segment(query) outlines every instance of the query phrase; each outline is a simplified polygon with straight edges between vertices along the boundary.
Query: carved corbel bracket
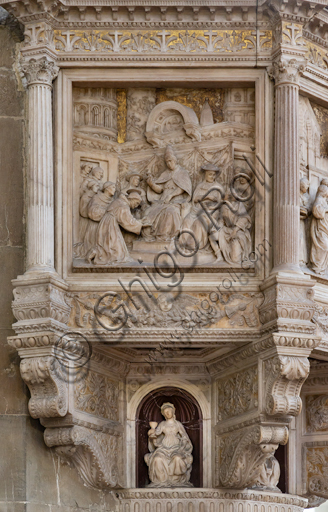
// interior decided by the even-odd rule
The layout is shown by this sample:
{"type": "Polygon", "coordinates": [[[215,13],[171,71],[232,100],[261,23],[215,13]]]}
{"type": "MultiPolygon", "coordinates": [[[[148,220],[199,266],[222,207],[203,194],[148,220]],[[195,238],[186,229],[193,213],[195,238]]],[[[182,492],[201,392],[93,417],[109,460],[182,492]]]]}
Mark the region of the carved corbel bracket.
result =
{"type": "Polygon", "coordinates": [[[301,388],[309,373],[310,366],[307,357],[299,357],[284,355],[280,355],[264,361],[264,372],[266,383],[265,412],[270,415],[283,416],[296,416],[300,413],[302,406],[302,401],[300,397],[301,388]]]}
{"type": "Polygon", "coordinates": [[[29,402],[29,412],[33,418],[39,418],[62,417],[67,414],[68,406],[68,393],[67,376],[65,379],[65,370],[57,359],[53,356],[48,355],[43,357],[32,357],[21,360],[20,370],[22,378],[29,388],[31,395],[29,402]]]}
{"type": "Polygon", "coordinates": [[[220,441],[219,454],[220,463],[219,468],[219,486],[229,488],[257,488],[276,489],[280,474],[279,464],[273,455],[279,444],[286,444],[288,440],[288,431],[287,427],[280,427],[260,426],[258,425],[241,431],[237,431],[222,437],[220,441]]]}
{"type": "Polygon", "coordinates": [[[122,438],[118,433],[108,434],[94,431],[90,429],[78,426],[68,428],[46,428],[44,435],[45,442],[48,447],[56,447],[56,453],[67,462],[75,466],[86,485],[93,488],[100,489],[108,489],[121,487],[119,482],[120,478],[117,463],[122,448],[120,445],[122,438]]]}

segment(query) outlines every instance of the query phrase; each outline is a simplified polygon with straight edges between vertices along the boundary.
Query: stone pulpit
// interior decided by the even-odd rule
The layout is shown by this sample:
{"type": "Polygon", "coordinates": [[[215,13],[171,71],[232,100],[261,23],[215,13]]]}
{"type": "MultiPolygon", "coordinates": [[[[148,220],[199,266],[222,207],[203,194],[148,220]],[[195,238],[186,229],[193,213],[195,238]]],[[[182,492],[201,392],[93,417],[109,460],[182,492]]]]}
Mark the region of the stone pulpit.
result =
{"type": "MultiPolygon", "coordinates": [[[[24,100],[24,195],[26,258],[12,283],[14,324],[6,342],[20,367],[19,386],[27,385],[29,423],[38,440],[24,472],[27,483],[33,468],[42,475],[43,465],[50,463],[48,489],[57,489],[49,498],[38,492],[26,501],[29,511],[101,510],[109,512],[297,512],[328,500],[328,227],[328,13],[325,0],[252,0],[236,1],[107,0],[0,0],[7,13],[6,31],[15,35],[12,63],[13,85],[24,100]]],[[[33,446],[28,434],[24,446],[33,446]]]]}

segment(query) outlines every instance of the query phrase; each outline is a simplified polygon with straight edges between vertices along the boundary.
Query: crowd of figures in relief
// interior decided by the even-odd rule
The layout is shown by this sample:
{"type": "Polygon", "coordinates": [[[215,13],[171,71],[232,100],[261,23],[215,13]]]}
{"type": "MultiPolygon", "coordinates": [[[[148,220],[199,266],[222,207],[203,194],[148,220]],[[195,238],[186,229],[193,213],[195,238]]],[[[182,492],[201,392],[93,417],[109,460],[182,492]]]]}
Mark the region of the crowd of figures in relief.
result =
{"type": "Polygon", "coordinates": [[[120,191],[112,181],[103,182],[104,170],[100,167],[91,168],[86,166],[83,170],[85,176],[81,184],[79,209],[80,215],[80,237],[83,241],[75,246],[75,255],[98,265],[108,265],[134,261],[127,247],[132,245],[135,252],[147,250],[147,244],[159,241],[159,250],[163,241],[165,246],[179,236],[179,246],[185,254],[192,253],[197,249],[203,254],[213,254],[216,262],[225,262],[231,265],[241,265],[242,261],[247,260],[251,250],[252,202],[235,199],[240,195],[241,199],[250,195],[252,176],[251,170],[237,168],[235,172],[234,190],[226,190],[220,182],[220,167],[207,163],[199,171],[203,178],[193,191],[189,172],[181,166],[172,147],[168,145],[165,151],[166,170],[156,178],[148,174],[143,188],[141,184],[141,175],[136,171],[129,173],[127,186],[120,191]]]}
{"type": "Polygon", "coordinates": [[[190,265],[189,254],[196,254],[196,265],[213,264],[218,266],[241,267],[243,261],[247,260],[254,244],[254,203],[255,181],[253,172],[241,155],[246,151],[251,156],[254,133],[254,89],[226,90],[224,115],[220,109],[220,93],[209,90],[209,98],[203,98],[200,91],[183,92],[173,90],[171,98],[166,91],[138,89],[128,90],[126,100],[126,131],[124,144],[117,144],[121,137],[117,121],[119,93],[91,89],[78,90],[74,93],[76,150],[86,152],[80,160],[80,181],[78,234],[74,246],[74,258],[83,264],[95,267],[134,263],[141,259],[147,263],[153,263],[155,256],[166,248],[173,252],[177,242],[180,250],[177,258],[190,265]],[[189,97],[197,98],[196,111],[174,100],[189,97]],[[101,163],[110,152],[112,160],[107,161],[105,166],[101,163]],[[110,172],[114,164],[117,171],[110,172]]]}

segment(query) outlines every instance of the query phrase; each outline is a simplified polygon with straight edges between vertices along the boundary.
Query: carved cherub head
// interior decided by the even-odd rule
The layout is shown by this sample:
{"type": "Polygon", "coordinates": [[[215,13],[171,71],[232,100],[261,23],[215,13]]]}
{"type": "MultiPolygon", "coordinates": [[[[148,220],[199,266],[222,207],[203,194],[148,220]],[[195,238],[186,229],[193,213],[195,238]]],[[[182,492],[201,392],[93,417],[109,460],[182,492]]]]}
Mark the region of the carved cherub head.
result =
{"type": "Polygon", "coordinates": [[[173,295],[171,294],[164,294],[166,293],[159,295],[158,299],[157,299],[159,307],[163,312],[167,312],[171,310],[173,306],[173,295]]]}
{"type": "Polygon", "coordinates": [[[164,403],[161,407],[161,412],[163,416],[164,416],[166,420],[174,418],[175,420],[175,408],[173,404],[169,403],[164,403]]]}

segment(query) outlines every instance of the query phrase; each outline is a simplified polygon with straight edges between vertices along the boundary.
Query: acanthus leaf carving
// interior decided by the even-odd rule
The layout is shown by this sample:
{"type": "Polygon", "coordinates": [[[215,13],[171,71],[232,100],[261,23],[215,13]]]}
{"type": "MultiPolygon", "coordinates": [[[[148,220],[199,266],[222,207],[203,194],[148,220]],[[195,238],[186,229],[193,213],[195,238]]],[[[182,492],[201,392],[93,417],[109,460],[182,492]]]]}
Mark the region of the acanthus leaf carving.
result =
{"type": "Polygon", "coordinates": [[[288,439],[288,431],[287,427],[270,427],[256,426],[244,430],[235,432],[222,437],[219,442],[220,446],[219,467],[219,477],[218,482],[219,486],[231,488],[261,488],[276,489],[280,474],[279,465],[273,455],[279,444],[286,444],[288,439]]]}
{"type": "Polygon", "coordinates": [[[309,494],[316,499],[318,498],[328,498],[328,482],[327,478],[328,468],[328,448],[325,443],[315,442],[313,446],[305,446],[306,473],[307,477],[307,489],[309,494]]]}
{"type": "Polygon", "coordinates": [[[328,394],[321,394],[319,395],[307,395],[305,401],[306,399],[307,432],[312,433],[325,431],[328,432],[328,394]]]}
{"type": "Polygon", "coordinates": [[[85,427],[77,426],[69,428],[46,428],[44,435],[45,442],[47,446],[56,448],[56,453],[68,463],[72,463],[78,471],[85,484],[91,488],[100,489],[107,489],[121,487],[120,478],[119,465],[121,468],[123,463],[122,452],[122,439],[119,433],[112,435],[94,431],[85,427]]]}
{"type": "Polygon", "coordinates": [[[26,80],[28,86],[36,84],[46,85],[51,86],[53,81],[57,76],[59,71],[59,67],[54,63],[56,61],[50,60],[46,57],[42,57],[38,59],[33,58],[28,61],[23,61],[20,63],[20,67],[22,74],[26,80]]]}

